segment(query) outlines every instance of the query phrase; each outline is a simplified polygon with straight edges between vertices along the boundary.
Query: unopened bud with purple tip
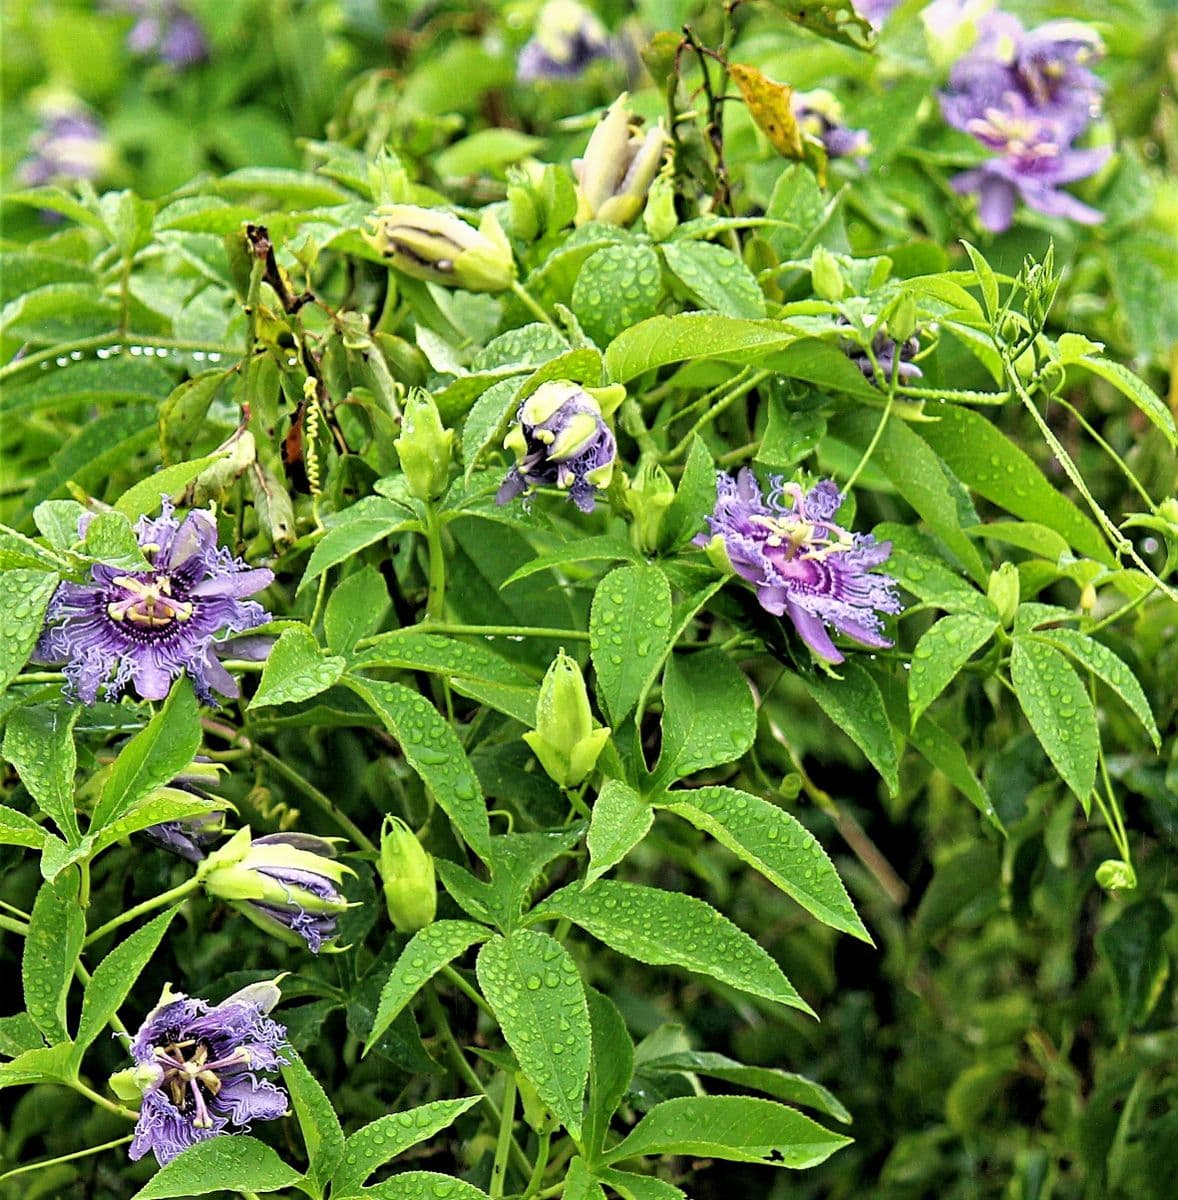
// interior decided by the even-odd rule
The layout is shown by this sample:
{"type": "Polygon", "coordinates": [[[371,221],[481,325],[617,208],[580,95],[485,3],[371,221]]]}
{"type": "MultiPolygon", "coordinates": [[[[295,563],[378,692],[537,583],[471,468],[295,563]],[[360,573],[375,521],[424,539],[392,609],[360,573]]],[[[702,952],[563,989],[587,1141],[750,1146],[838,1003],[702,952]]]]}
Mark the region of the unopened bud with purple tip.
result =
{"type": "Polygon", "coordinates": [[[182,802],[195,797],[220,806],[206,811],[159,823],[142,830],[141,834],[152,843],[192,863],[199,863],[204,859],[207,848],[222,837],[225,831],[226,809],[232,806],[209,791],[226,767],[198,758],[179,775],[151,794],[151,799],[170,799],[182,802]]]}
{"type": "Polygon", "coordinates": [[[498,292],[511,288],[514,277],[514,262],[510,243],[492,212],[486,212],[477,230],[453,214],[408,204],[382,206],[370,220],[374,230],[363,237],[397,270],[414,278],[476,292],[498,292]]]}
{"type": "Polygon", "coordinates": [[[337,935],[337,919],[350,905],[341,892],[344,876],[355,872],[336,860],[335,840],[297,833],[279,833],[253,838],[247,826],[201,864],[197,874],[209,896],[227,901],[258,926],[293,945],[305,944],[316,954],[337,935]]]}

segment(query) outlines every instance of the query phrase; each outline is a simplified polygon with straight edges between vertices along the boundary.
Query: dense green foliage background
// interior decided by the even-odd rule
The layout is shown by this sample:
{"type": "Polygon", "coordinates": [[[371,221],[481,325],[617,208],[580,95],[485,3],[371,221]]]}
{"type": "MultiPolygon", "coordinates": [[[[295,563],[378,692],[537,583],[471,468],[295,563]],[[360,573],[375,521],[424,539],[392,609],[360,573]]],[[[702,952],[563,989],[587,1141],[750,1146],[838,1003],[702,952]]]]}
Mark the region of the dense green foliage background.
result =
{"type": "MultiPolygon", "coordinates": [[[[36,503],[87,494],[111,503],[155,467],[209,455],[237,428],[240,399],[255,396],[256,463],[204,497],[226,502],[239,552],[277,567],[272,613],[316,626],[328,574],[308,569],[309,551],[360,499],[395,532],[372,485],[399,474],[381,388],[426,385],[454,426],[510,356],[477,355],[498,334],[533,321],[518,298],[446,292],[388,274],[361,234],[366,213],[388,199],[477,209],[503,202],[527,287],[545,309],[564,302],[600,350],[642,319],[687,308],[752,319],[813,299],[812,252],[829,249],[864,310],[896,300],[896,281],[932,275],[969,288],[980,328],[982,284],[959,240],[977,244],[1002,286],[1051,247],[1062,281],[1045,329],[1054,347],[1065,330],[1104,344],[1107,361],[1131,366],[1144,385],[1068,363],[1053,376],[1046,420],[1102,507],[1116,519],[1148,508],[1107,451],[1120,455],[1153,502],[1175,496],[1172,369],[1178,348],[1176,17],[1166,0],[1113,0],[1089,11],[1106,45],[1106,110],[1095,136],[1117,142],[1113,162],[1077,191],[1106,215],[1090,230],[1023,211],[1009,232],[989,237],[945,180],[972,152],[938,120],[932,95],[945,70],[929,58],[914,2],[902,3],[870,53],[791,22],[800,4],[602,3],[592,6],[624,48],[573,80],[518,84],[515,64],[539,5],[189,0],[208,39],[208,59],[180,71],[126,47],[133,17],[90,5],[6,0],[3,134],[4,215],[0,521],[29,536],[36,503]],[[796,221],[785,233],[755,226],[715,235],[749,271],[692,288],[681,273],[634,299],[610,276],[576,292],[583,254],[544,274],[570,234],[543,206],[558,203],[519,163],[569,164],[603,108],[623,90],[652,122],[676,86],[699,120],[683,125],[675,219],[691,220],[726,181],[733,216],[796,221]],[[799,89],[830,87],[874,146],[865,166],[832,160],[826,188],[774,152],[737,96],[723,105],[723,164],[711,153],[698,56],[667,66],[684,23],[698,40],[799,89]],[[93,190],[23,193],[21,173],[48,99],[68,93],[93,113],[104,139],[93,190]],[[350,401],[341,425],[363,453],[338,456],[322,434],[323,488],[314,499],[285,439],[307,375],[295,356],[324,345],[323,386],[350,401]],[[266,226],[282,270],[251,290],[243,222],[266,226]],[[283,304],[306,286],[326,307],[283,304]],[[891,258],[890,284],[860,260],[891,258]],[[523,192],[539,225],[522,229],[523,192]]],[[[570,945],[585,981],[611,996],[638,1046],[624,1112],[633,1116],[670,1097],[757,1086],[749,1076],[711,1078],[700,1051],[806,1075],[834,1094],[824,1121],[854,1143],[803,1173],[668,1154],[656,1169],[694,1197],[1055,1200],[1163,1200],[1178,1173],[1178,1050],[1172,977],[1178,801],[1178,604],[1156,589],[1100,635],[1135,671],[1160,733],[1160,754],[1127,707],[1102,688],[1096,705],[1110,789],[1123,812],[1136,887],[1100,887],[1097,866],[1122,854],[1103,819],[1080,808],[998,676],[999,641],[972,659],[930,711],[968,765],[953,778],[913,748],[868,756],[781,632],[733,585],[690,628],[691,645],[724,645],[762,698],[753,745],[734,765],[708,760],[694,781],[742,787],[792,812],[831,854],[875,946],[820,925],[732,853],[685,822],[659,820],[616,877],[705,898],[767,949],[821,1020],[679,971],[644,967],[579,934],[570,945]]],[[[170,979],[212,996],[277,969],[290,971],[282,1020],[349,1131],[396,1108],[456,1094],[432,1019],[398,1021],[374,1054],[360,1058],[385,975],[406,940],[387,929],[370,863],[360,871],[341,941],[355,949],[310,963],[203,898],[189,901],[132,995],[136,1020],[170,979]]],[[[383,813],[429,821],[422,785],[357,694],[336,687],[241,717],[250,742],[211,738],[235,768],[221,790],[253,827],[340,832],[291,777],[298,775],[374,838],[383,813]]],[[[698,431],[711,459],[832,475],[845,481],[874,431],[878,413],[818,367],[796,387],[777,379],[700,430],[674,412],[745,367],[706,359],[669,370],[654,350],[627,381],[662,396],[642,406],[671,444],[698,431]]],[[[501,581],[533,555],[592,534],[627,539],[616,514],[580,523],[571,507],[544,496],[527,530],[492,527],[491,493],[450,529],[450,617],[465,624],[587,626],[590,592],[612,558],[573,568],[565,591],[538,574],[513,594],[501,581]]],[[[1017,564],[1022,602],[1052,604],[1098,619],[1145,592],[1129,564],[1082,553],[1031,517],[963,477],[952,524],[984,570],[1017,564]],[[985,533],[969,518],[1014,520],[1024,532],[985,533]]],[[[565,820],[563,797],[529,759],[494,689],[456,686],[460,725],[483,789],[528,830],[565,820]]],[[[120,1137],[125,1126],[72,1091],[42,1083],[0,1096],[0,1171],[120,1137]]],[[[854,527],[895,533],[899,548],[935,557],[937,535],[908,487],[905,443],[865,463],[854,527]]],[[[329,592],[365,565],[401,589],[373,633],[411,624],[425,610],[426,581],[419,535],[342,545],[329,592]]],[[[0,1182],[3,1195],[120,1200],[152,1175],[115,1152],[0,1182]]],[[[127,841],[94,867],[92,926],[180,881],[175,860],[127,841]]],[[[485,1181],[497,1134],[474,1113],[414,1151],[415,1165],[485,1181]]],[[[898,652],[851,669],[876,682],[898,745],[910,728],[901,664],[933,621],[934,602],[902,620],[898,652]]],[[[942,333],[921,382],[932,391],[992,392],[1005,387],[975,344],[942,333]]],[[[104,703],[78,717],[79,798],[145,713],[104,703]]],[[[1014,402],[974,409],[1034,461],[1052,488],[1087,510],[1026,408],[1014,402]]],[[[0,899],[28,913],[42,878],[27,849],[2,847],[0,899]]],[[[1172,523],[1127,529],[1149,570],[1172,581],[1178,535],[1172,523]]],[[[462,1041],[503,1066],[495,1024],[448,992],[462,1041]]],[[[536,683],[556,644],[487,644],[536,683]]],[[[126,1065],[119,1042],[103,1037],[86,1062],[92,1082],[126,1065]]],[[[291,1124],[256,1132],[301,1168],[300,1138],[291,1124]]],[[[1010,3],[1028,26],[1075,10],[1065,3],[1010,3]]],[[[3,977],[20,978],[20,939],[0,930],[3,977]]],[[[974,435],[965,423],[929,440],[947,460],[974,435]]],[[[644,430],[621,417],[623,456],[633,467],[644,430]]],[[[31,807],[16,771],[6,770],[6,804],[31,807]]],[[[460,844],[435,821],[430,848],[445,858],[460,844]]],[[[920,296],[925,335],[945,294],[920,296]]],[[[705,583],[694,554],[675,588],[705,583]]],[[[36,680],[4,697],[47,701],[36,680]]],[[[658,742],[651,713],[634,742],[658,742]]],[[[6,991],[5,1016],[21,1009],[17,987],[6,991]]],[[[521,341],[529,371],[547,360],[521,341]]],[[[5,1055],[25,1049],[10,1024],[5,1055]]]]}

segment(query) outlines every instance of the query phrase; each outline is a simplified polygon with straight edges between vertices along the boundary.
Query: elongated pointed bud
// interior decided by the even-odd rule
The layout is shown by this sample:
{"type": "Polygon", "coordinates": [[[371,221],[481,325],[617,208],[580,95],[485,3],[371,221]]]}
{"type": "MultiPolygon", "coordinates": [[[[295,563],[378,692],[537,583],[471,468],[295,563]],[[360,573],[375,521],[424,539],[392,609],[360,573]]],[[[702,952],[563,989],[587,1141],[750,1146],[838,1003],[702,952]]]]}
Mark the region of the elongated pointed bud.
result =
{"type": "Polygon", "coordinates": [[[549,668],[542,683],[536,711],[536,730],[523,735],[525,740],[551,778],[563,788],[579,786],[593,768],[611,732],[609,728],[595,729],[583,677],[576,661],[564,653],[563,648],[549,668]]]}
{"type": "Polygon", "coordinates": [[[388,913],[396,931],[410,935],[431,924],[435,920],[437,905],[437,888],[433,858],[424,848],[407,824],[399,818],[388,816],[382,829],[380,848],[379,867],[388,913]]]}
{"type": "Polygon", "coordinates": [[[422,389],[412,389],[405,402],[401,433],[394,441],[411,495],[425,501],[437,500],[442,494],[448,483],[454,432],[445,428],[432,395],[422,389]]]}
{"type": "Polygon", "coordinates": [[[1012,562],[1004,562],[997,571],[992,571],[988,582],[987,596],[997,610],[1003,626],[1008,629],[1012,624],[1018,607],[1020,595],[1020,583],[1017,569],[1012,562]]]}
{"type": "Polygon", "coordinates": [[[653,457],[644,457],[640,462],[636,475],[625,494],[625,505],[634,518],[630,528],[631,543],[642,553],[652,553],[662,548],[661,535],[664,517],[675,497],[675,488],[667,474],[653,457]]]}
{"type": "Polygon", "coordinates": [[[591,136],[583,158],[574,161],[573,168],[577,179],[578,205],[575,222],[578,226],[592,220],[621,226],[630,224],[641,212],[652,184],[659,171],[667,144],[667,135],[660,124],[643,134],[630,130],[631,116],[627,94],[623,93],[608,109],[591,136]]]}
{"type": "Polygon", "coordinates": [[[365,239],[398,270],[415,278],[472,291],[498,292],[510,288],[514,277],[514,264],[511,247],[494,214],[488,210],[477,230],[453,214],[412,205],[397,204],[381,207],[370,220],[374,230],[364,235],[365,239]]]}

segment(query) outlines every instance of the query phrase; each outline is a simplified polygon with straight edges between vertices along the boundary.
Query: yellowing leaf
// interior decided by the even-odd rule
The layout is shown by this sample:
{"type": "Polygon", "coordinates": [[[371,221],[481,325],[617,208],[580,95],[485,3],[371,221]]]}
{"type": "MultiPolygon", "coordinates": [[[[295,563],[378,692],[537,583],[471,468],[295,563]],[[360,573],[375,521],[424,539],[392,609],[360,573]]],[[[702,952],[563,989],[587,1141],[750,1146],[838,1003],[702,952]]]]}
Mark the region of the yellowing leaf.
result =
{"type": "Polygon", "coordinates": [[[729,64],[729,73],[741,92],[752,118],[778,152],[785,157],[798,161],[804,158],[803,138],[791,107],[792,87],[770,80],[757,68],[741,64],[729,64]]]}

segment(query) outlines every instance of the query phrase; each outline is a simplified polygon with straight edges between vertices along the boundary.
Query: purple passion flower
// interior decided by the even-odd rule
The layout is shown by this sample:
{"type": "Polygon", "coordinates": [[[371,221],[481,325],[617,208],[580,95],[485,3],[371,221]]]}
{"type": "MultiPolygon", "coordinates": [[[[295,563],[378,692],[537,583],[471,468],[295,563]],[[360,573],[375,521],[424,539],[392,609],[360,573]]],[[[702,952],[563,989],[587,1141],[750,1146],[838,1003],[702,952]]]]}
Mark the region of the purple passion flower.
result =
{"type": "Polygon", "coordinates": [[[201,864],[198,873],[208,895],[232,903],[242,914],[269,933],[290,944],[307,946],[315,955],[337,935],[337,917],[350,906],[340,890],[344,876],[355,872],[335,860],[337,853],[333,840],[293,832],[272,834],[252,839],[247,826],[201,864]]]}
{"type": "Polygon", "coordinates": [[[203,29],[197,20],[179,4],[169,0],[113,0],[108,7],[113,11],[130,14],[138,18],[127,37],[127,48],[138,57],[154,56],[173,69],[182,70],[203,61],[208,57],[209,47],[203,29]]]}
{"type": "Polygon", "coordinates": [[[265,647],[228,644],[219,636],[239,634],[268,622],[270,616],[258,603],[245,599],[272,583],[271,570],[251,567],[217,544],[216,524],[210,511],[194,508],[182,522],[175,521],[171,503],[165,500],[160,518],[141,517],[136,528],[139,544],[152,569],[148,571],[129,571],[102,563],[92,565],[87,583],[61,582],[49,606],[46,626],[33,655],[37,663],[63,666],[69,691],[87,704],[93,704],[101,687],[106,698],[117,698],[129,681],[142,699],[163,700],[177,676],[187,672],[202,703],[215,704],[214,692],[233,698],[239,694],[238,685],[219,662],[218,654],[239,653],[264,656],[265,647]]]}
{"type": "Polygon", "coordinates": [[[541,79],[565,80],[578,78],[596,60],[609,57],[612,51],[607,31],[593,14],[573,0],[551,0],[540,10],[533,35],[521,50],[517,65],[517,78],[523,84],[541,79]]]}
{"type": "Polygon", "coordinates": [[[898,5],[899,0],[854,0],[853,6],[857,14],[865,20],[877,31],[882,28],[887,19],[898,5]]]}
{"type": "Polygon", "coordinates": [[[29,155],[19,164],[18,177],[24,185],[32,187],[51,185],[67,186],[81,180],[95,180],[108,171],[112,161],[112,152],[101,124],[80,100],[67,94],[51,94],[39,104],[40,128],[29,140],[29,155]]]}
{"type": "Polygon", "coordinates": [[[1078,150],[1070,148],[1068,134],[1056,119],[1038,115],[1020,98],[1012,95],[1004,108],[991,108],[969,122],[968,130],[983,145],[998,152],[1000,156],[952,178],[951,185],[961,194],[977,193],[979,219],[986,229],[1000,234],[1012,225],[1015,203],[1020,199],[1028,206],[1048,216],[1062,217],[1086,224],[1100,223],[1103,214],[1060,189],[1062,185],[1086,178],[1101,168],[1112,153],[1109,146],[1078,150]]]}
{"type": "Polygon", "coordinates": [[[550,381],[541,385],[519,408],[517,419],[503,444],[517,459],[498,491],[497,502],[501,505],[539,486],[553,486],[568,491],[570,499],[584,512],[593,512],[597,490],[609,486],[616,456],[616,440],[605,420],[599,397],[613,389],[587,389],[568,381],[550,381]]]}
{"type": "Polygon", "coordinates": [[[162,1166],[193,1144],[249,1125],[251,1121],[276,1119],[289,1110],[286,1092],[258,1075],[285,1063],[280,1053],[287,1037],[285,1028],[267,1016],[281,996],[274,983],[259,983],[247,987],[217,1005],[165,989],[158,1005],[147,1016],[129,1047],[137,1067],[120,1075],[142,1091],[141,1110],[128,1155],[136,1161],[151,1151],[162,1166]]]}
{"type": "Polygon", "coordinates": [[[716,506],[708,521],[711,533],[697,535],[695,544],[722,550],[735,573],[755,586],[759,603],[771,614],[788,617],[802,639],[819,658],[836,665],[845,659],[828,634],[828,627],[868,647],[885,648],[893,644],[882,633],[881,613],[897,614],[901,609],[893,578],[871,571],[889,558],[892,544],[867,535],[850,533],[832,520],[844,497],[832,480],[821,481],[808,491],[774,476],[768,497],[764,499],[754,473],[746,467],[735,477],[718,473],[716,506]]]}

